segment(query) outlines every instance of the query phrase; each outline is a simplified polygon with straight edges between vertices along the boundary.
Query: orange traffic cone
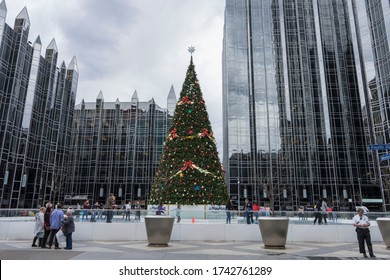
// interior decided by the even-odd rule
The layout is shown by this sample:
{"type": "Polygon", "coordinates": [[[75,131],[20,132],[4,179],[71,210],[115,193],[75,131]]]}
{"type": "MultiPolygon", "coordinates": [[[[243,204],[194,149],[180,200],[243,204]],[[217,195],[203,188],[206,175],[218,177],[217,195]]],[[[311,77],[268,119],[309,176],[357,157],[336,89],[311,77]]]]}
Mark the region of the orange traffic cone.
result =
{"type": "Polygon", "coordinates": [[[194,217],[192,217],[192,218],[192,222],[194,225],[195,221],[194,217]]]}

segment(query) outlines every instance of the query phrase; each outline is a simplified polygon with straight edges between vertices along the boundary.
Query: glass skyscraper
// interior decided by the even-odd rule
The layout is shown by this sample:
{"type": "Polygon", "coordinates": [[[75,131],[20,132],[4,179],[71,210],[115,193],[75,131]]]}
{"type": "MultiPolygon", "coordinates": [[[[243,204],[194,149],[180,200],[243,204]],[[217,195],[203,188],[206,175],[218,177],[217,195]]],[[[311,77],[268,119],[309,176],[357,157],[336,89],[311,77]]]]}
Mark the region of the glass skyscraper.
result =
{"type": "Polygon", "coordinates": [[[52,40],[41,57],[42,43],[39,35],[33,44],[28,39],[30,24],[27,8],[23,9],[17,17],[13,29],[6,24],[7,7],[4,0],[0,4],[0,181],[0,208],[35,208],[49,200],[56,202],[60,201],[69,204],[88,198],[103,203],[110,192],[116,195],[118,205],[127,200],[147,201],[149,192],[161,154],[177,101],[173,85],[168,95],[166,108],[159,107],[153,99],[147,102],[140,102],[136,91],[129,102],[105,102],[101,92],[95,102],[83,102],[75,107],[78,78],[78,69],[75,57],[68,66],[63,62],[57,66],[58,51],[56,41],[52,40]]]}
{"type": "Polygon", "coordinates": [[[130,102],[105,102],[101,91],[95,102],[83,102],[76,106],[73,123],[71,147],[72,153],[70,167],[65,186],[61,191],[60,196],[66,204],[75,204],[83,199],[89,199],[95,202],[105,203],[107,195],[112,192],[116,197],[116,203],[123,206],[127,200],[136,200],[143,204],[147,202],[151,185],[155,176],[156,170],[159,164],[164,142],[171,124],[174,111],[177,100],[173,86],[172,86],[167,98],[167,108],[162,108],[155,103],[154,99],[146,102],[139,101],[137,92],[135,91],[130,102]]]}
{"type": "Polygon", "coordinates": [[[77,89],[78,75],[77,63],[74,57],[67,68],[63,62],[59,70],[57,66],[58,51],[54,38],[45,50],[45,57],[41,56],[42,44],[39,35],[33,43],[29,42],[30,19],[26,8],[21,11],[15,20],[14,29],[5,23],[7,12],[5,1],[0,2],[0,208],[25,208],[36,207],[48,199],[54,199],[63,182],[68,164],[72,119],[77,89]]]}
{"type": "Polygon", "coordinates": [[[385,170],[389,170],[389,161],[379,162],[377,152],[368,151],[368,144],[389,142],[389,107],[388,82],[390,71],[387,67],[390,54],[388,49],[389,1],[275,0],[226,0],[223,52],[223,98],[224,164],[232,198],[242,205],[242,199],[247,197],[266,205],[270,203],[270,193],[265,191],[265,186],[272,186],[277,208],[290,210],[305,205],[311,206],[320,198],[326,198],[329,204],[341,210],[353,209],[357,205],[371,203],[370,208],[380,210],[388,203],[388,184],[378,175],[379,165],[385,170]],[[377,71],[383,71],[380,78],[377,71]]]}

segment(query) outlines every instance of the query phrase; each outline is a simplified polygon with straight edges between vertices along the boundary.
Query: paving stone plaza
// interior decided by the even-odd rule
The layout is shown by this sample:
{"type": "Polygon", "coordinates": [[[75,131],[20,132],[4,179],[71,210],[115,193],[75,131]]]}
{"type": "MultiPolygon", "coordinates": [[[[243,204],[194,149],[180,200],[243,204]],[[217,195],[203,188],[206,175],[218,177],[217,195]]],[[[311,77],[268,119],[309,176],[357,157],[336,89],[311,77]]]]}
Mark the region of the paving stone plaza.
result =
{"type": "MultiPolygon", "coordinates": [[[[359,255],[358,243],[331,243],[297,242],[287,243],[286,248],[281,250],[269,249],[265,249],[261,242],[233,242],[201,241],[189,241],[171,242],[168,247],[149,247],[146,241],[74,241],[73,247],[72,251],[49,249],[31,248],[31,240],[18,240],[12,241],[0,240],[0,259],[3,260],[353,260],[364,259],[360,253],[359,255]]],[[[390,250],[387,250],[383,242],[373,242],[374,252],[378,260],[390,260],[390,250]]]]}

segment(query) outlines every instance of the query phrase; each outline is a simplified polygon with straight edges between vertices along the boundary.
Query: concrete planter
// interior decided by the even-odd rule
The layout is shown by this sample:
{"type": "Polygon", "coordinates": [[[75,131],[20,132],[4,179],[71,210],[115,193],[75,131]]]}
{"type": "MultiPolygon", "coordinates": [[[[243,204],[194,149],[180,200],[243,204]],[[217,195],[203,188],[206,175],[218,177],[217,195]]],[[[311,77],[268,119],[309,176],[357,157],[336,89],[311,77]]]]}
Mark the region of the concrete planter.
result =
{"type": "Polygon", "coordinates": [[[171,216],[145,216],[145,223],[148,242],[150,246],[168,246],[171,236],[173,226],[175,218],[171,216]]]}
{"type": "Polygon", "coordinates": [[[263,242],[266,248],[277,249],[284,249],[286,244],[288,229],[289,222],[289,218],[285,217],[258,217],[258,222],[263,242]]]}
{"type": "Polygon", "coordinates": [[[390,218],[377,218],[376,221],[383,239],[387,249],[390,249],[390,218]]]}

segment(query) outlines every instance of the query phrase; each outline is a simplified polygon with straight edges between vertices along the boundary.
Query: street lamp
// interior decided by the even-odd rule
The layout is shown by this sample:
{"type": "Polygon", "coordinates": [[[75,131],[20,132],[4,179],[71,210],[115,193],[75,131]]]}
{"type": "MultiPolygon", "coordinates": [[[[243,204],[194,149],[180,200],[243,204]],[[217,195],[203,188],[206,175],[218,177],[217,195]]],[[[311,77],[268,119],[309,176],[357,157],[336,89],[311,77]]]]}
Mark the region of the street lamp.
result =
{"type": "Polygon", "coordinates": [[[343,189],[343,197],[344,199],[348,199],[348,193],[345,187],[343,189]]]}
{"type": "Polygon", "coordinates": [[[7,185],[8,183],[9,176],[9,172],[8,169],[5,173],[4,178],[3,185],[7,185]]]}

